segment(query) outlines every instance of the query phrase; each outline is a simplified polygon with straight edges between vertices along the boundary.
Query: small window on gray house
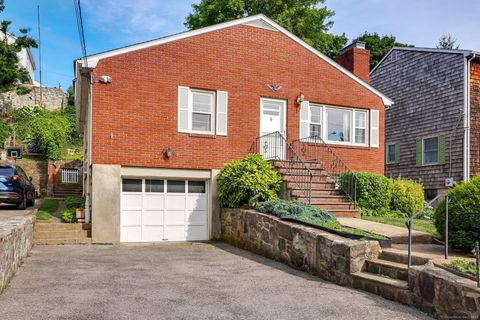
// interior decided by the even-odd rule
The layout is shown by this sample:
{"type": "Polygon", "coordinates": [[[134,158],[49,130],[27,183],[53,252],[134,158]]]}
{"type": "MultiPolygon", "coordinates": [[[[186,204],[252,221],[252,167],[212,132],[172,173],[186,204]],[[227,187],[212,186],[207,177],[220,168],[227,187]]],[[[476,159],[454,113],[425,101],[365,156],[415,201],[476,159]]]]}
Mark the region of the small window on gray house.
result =
{"type": "Polygon", "coordinates": [[[387,144],[387,155],[386,160],[387,164],[392,164],[396,162],[396,156],[395,152],[396,152],[395,144],[387,144]]]}
{"type": "Polygon", "coordinates": [[[424,165],[433,164],[437,164],[438,162],[438,137],[431,137],[433,138],[429,138],[423,139],[423,163],[424,165]]]}

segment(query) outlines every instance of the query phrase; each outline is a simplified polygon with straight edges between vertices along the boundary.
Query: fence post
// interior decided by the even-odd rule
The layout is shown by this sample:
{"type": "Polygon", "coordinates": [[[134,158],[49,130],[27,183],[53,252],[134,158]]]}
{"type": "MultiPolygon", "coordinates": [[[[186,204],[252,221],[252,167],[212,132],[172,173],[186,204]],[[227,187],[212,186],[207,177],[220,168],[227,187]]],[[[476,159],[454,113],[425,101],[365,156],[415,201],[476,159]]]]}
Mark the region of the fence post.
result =
{"type": "Polygon", "coordinates": [[[412,240],[412,234],[411,236],[412,228],[412,222],[410,219],[408,222],[408,270],[410,269],[412,262],[411,254],[412,240]]]}
{"type": "Polygon", "coordinates": [[[480,262],[479,247],[479,243],[477,240],[475,246],[476,264],[476,273],[477,287],[479,287],[480,289],[480,262]]]}

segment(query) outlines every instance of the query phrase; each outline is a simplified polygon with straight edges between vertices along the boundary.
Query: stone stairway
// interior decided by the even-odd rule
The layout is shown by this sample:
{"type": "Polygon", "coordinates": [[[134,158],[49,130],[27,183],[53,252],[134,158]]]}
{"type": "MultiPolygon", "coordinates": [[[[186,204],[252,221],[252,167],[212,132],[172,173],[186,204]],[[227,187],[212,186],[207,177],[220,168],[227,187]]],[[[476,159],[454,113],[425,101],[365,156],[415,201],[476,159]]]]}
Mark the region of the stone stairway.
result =
{"type": "MultiPolygon", "coordinates": [[[[383,249],[378,258],[366,261],[362,271],[358,272],[352,274],[354,287],[362,290],[376,294],[390,300],[394,300],[406,304],[411,304],[412,298],[408,283],[408,258],[406,254],[395,252],[388,249],[383,249]]],[[[412,265],[422,265],[427,263],[428,259],[416,256],[412,256],[412,265]]]]}
{"type": "MultiPolygon", "coordinates": [[[[326,210],[338,217],[360,217],[360,213],[356,210],[354,205],[347,196],[344,195],[341,190],[337,188],[335,183],[318,162],[304,162],[312,174],[311,195],[311,204],[316,207],[326,210]]],[[[297,165],[293,164],[294,168],[292,170],[292,161],[285,161],[277,160],[272,162],[282,176],[284,181],[287,193],[287,197],[295,199],[302,202],[308,203],[308,185],[307,183],[309,175],[308,170],[302,165],[297,165]]]]}
{"type": "Polygon", "coordinates": [[[49,222],[36,221],[34,232],[34,243],[37,244],[51,245],[64,244],[91,244],[91,224],[83,223],[71,223],[49,222]]]}
{"type": "Polygon", "coordinates": [[[55,199],[56,198],[64,198],[68,196],[82,196],[83,192],[83,188],[82,185],[78,184],[59,184],[54,186],[54,190],[53,190],[55,199]]]}

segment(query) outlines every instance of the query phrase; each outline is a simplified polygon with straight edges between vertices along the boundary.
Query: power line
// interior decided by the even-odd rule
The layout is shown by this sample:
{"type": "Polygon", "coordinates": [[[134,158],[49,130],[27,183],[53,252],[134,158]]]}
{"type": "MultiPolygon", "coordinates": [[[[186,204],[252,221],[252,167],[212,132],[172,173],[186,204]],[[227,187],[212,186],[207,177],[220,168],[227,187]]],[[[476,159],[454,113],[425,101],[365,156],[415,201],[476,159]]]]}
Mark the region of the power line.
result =
{"type": "Polygon", "coordinates": [[[78,30],[81,49],[82,53],[83,65],[84,67],[88,67],[88,62],[86,56],[87,56],[85,40],[82,14],[80,0],[73,0],[75,9],[77,25],[78,30]]]}

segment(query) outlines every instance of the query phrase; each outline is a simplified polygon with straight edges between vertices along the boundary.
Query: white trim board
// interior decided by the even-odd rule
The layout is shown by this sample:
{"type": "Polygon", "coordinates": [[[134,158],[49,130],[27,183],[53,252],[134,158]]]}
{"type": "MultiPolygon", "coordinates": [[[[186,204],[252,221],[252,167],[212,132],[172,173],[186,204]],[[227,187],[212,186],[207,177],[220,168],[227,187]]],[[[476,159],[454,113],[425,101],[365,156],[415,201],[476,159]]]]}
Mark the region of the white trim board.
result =
{"type": "MultiPolygon", "coordinates": [[[[162,38],[144,42],[129,46],[87,56],[87,61],[88,67],[95,68],[99,60],[151,47],[183,39],[234,26],[244,24],[252,26],[261,26],[264,28],[271,26],[270,30],[278,30],[297,43],[305,48],[361,85],[381,98],[385,106],[390,106],[394,103],[391,99],[384,95],[364,81],[325,55],[309,45],[301,39],[261,13],[257,15],[251,16],[206,27],[169,36],[162,38]]],[[[82,64],[82,60],[78,58],[77,62],[82,64]]]]}

